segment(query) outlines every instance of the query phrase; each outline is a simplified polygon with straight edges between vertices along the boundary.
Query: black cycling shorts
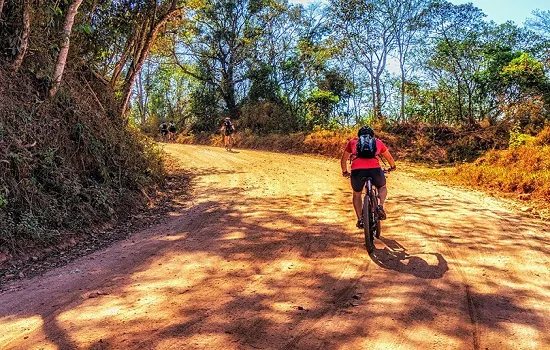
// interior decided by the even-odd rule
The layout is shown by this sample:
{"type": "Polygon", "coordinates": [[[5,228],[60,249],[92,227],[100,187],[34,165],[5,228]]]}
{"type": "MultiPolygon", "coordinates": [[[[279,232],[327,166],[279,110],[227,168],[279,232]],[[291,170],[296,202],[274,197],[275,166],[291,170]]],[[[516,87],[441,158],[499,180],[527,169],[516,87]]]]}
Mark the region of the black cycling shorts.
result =
{"type": "Polygon", "coordinates": [[[372,178],[372,184],[378,188],[384,187],[386,184],[386,178],[384,172],[381,168],[373,168],[369,169],[358,169],[352,170],[350,178],[352,187],[355,192],[361,192],[365,185],[366,181],[368,177],[372,178]]]}
{"type": "Polygon", "coordinates": [[[225,136],[228,136],[234,133],[234,131],[232,130],[225,130],[225,136]]]}

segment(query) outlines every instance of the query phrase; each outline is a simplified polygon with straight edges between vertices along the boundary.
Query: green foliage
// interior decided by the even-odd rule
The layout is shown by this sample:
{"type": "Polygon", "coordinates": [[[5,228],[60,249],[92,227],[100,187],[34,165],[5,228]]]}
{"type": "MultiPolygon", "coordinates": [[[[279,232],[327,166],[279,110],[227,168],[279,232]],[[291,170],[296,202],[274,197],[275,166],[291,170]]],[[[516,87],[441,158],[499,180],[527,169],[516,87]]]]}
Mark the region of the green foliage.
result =
{"type": "Polygon", "coordinates": [[[338,96],[333,93],[334,92],[318,89],[311,91],[305,102],[308,112],[307,119],[309,127],[318,126],[327,126],[329,122],[336,105],[340,100],[338,96]]]}
{"type": "Polygon", "coordinates": [[[542,63],[531,57],[526,53],[522,53],[520,56],[511,60],[509,64],[502,69],[501,74],[505,82],[511,85],[514,85],[524,89],[530,89],[538,87],[545,84],[547,81],[542,63]]]}
{"type": "Polygon", "coordinates": [[[215,102],[218,101],[218,94],[207,86],[201,84],[196,87],[194,91],[191,92],[190,97],[190,102],[187,107],[188,113],[192,116],[191,121],[193,124],[193,130],[198,132],[205,131],[214,131],[219,129],[221,120],[223,115],[223,109],[215,102]]]}
{"type": "Polygon", "coordinates": [[[242,110],[241,117],[238,124],[239,129],[245,129],[261,135],[280,132],[285,133],[292,132],[301,128],[301,126],[297,123],[299,122],[292,114],[289,108],[283,104],[269,101],[263,101],[244,105],[242,110]]]}
{"type": "Polygon", "coordinates": [[[533,141],[536,138],[533,136],[528,134],[522,133],[519,127],[516,127],[511,130],[510,135],[509,148],[516,149],[533,141]]]}
{"type": "Polygon", "coordinates": [[[275,102],[280,101],[278,87],[276,82],[273,78],[273,68],[264,63],[260,62],[257,67],[254,67],[249,70],[248,76],[251,81],[251,86],[248,95],[248,101],[252,102],[265,101],[265,100],[275,102]]]}

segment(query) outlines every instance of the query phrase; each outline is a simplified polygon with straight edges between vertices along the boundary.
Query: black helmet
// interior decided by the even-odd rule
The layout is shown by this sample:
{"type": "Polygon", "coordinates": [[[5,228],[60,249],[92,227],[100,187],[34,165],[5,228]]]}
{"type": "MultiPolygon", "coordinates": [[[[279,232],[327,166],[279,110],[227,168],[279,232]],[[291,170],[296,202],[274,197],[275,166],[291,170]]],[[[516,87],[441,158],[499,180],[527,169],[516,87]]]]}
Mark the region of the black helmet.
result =
{"type": "Polygon", "coordinates": [[[364,126],[360,128],[358,132],[358,137],[362,136],[363,135],[367,135],[367,134],[372,136],[373,138],[374,136],[374,130],[369,126],[364,126]]]}

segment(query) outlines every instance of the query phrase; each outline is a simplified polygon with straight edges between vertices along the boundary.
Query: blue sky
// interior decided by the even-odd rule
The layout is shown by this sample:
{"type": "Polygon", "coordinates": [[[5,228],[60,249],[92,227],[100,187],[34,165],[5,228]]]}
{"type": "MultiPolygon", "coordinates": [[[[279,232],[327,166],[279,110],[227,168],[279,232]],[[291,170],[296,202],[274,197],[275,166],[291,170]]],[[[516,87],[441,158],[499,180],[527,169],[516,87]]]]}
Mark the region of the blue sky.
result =
{"type": "Polygon", "coordinates": [[[522,25],[528,17],[532,17],[531,14],[533,10],[537,9],[546,10],[550,10],[550,2],[547,1],[535,0],[477,0],[471,1],[455,0],[451,0],[452,3],[457,4],[462,4],[472,2],[475,6],[479,8],[487,15],[486,19],[495,21],[497,23],[503,23],[509,20],[514,21],[517,25],[522,25]]]}
{"type": "MultiPolygon", "coordinates": [[[[536,9],[546,10],[550,10],[550,1],[546,0],[476,0],[451,0],[449,1],[455,4],[462,4],[472,2],[475,6],[479,8],[487,15],[486,19],[495,21],[497,23],[503,23],[509,20],[514,21],[517,25],[522,25],[527,18],[531,16],[531,12],[536,9]]],[[[289,0],[290,2],[295,3],[307,4],[313,2],[313,0],[289,0]]]]}

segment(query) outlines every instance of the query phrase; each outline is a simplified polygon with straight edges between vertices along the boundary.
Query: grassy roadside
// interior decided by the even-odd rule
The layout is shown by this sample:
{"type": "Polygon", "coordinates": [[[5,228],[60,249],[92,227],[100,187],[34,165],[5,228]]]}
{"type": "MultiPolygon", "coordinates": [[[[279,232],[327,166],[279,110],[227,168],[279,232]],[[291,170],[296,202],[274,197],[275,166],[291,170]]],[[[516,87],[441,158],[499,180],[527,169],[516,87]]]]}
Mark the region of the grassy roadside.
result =
{"type": "Polygon", "coordinates": [[[543,219],[550,219],[550,127],[548,127],[524,144],[504,150],[490,150],[473,162],[457,164],[448,164],[436,167],[425,166],[413,168],[417,175],[424,176],[451,185],[455,185],[478,189],[490,195],[512,200],[513,205],[522,211],[543,219]]]}

